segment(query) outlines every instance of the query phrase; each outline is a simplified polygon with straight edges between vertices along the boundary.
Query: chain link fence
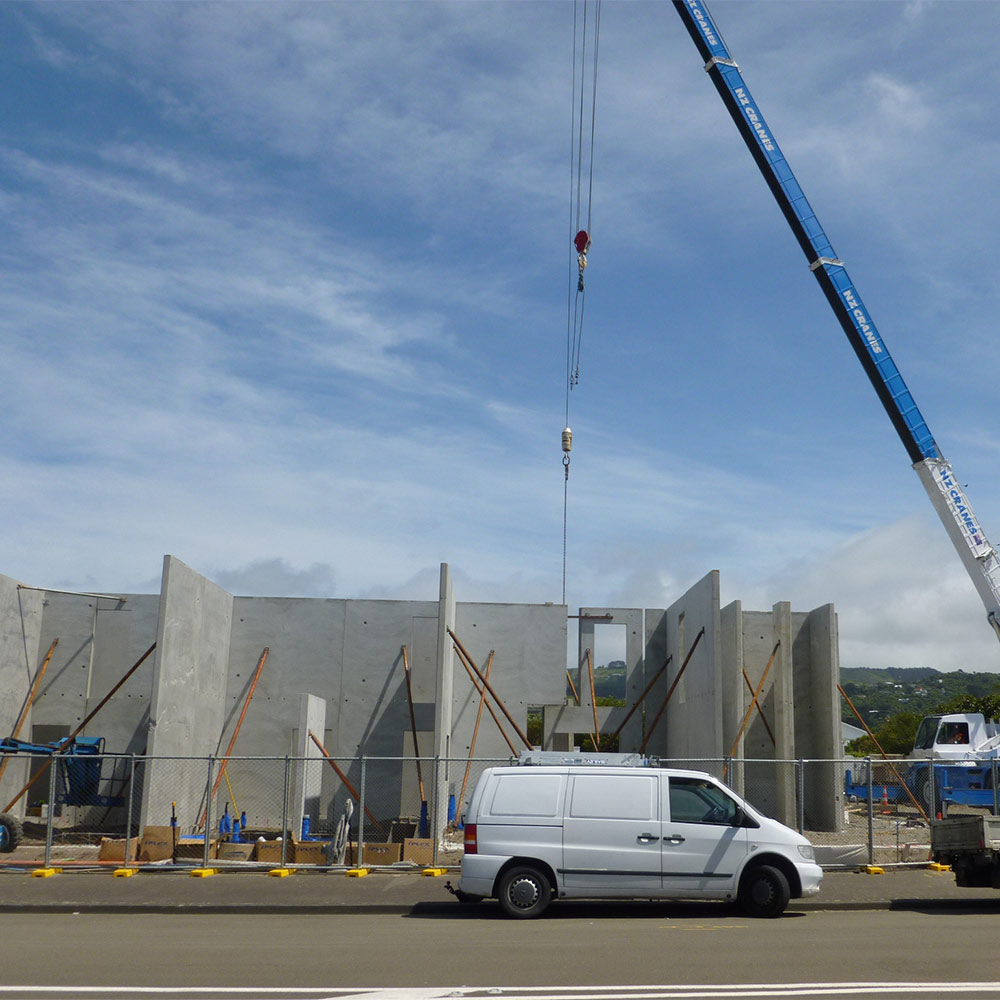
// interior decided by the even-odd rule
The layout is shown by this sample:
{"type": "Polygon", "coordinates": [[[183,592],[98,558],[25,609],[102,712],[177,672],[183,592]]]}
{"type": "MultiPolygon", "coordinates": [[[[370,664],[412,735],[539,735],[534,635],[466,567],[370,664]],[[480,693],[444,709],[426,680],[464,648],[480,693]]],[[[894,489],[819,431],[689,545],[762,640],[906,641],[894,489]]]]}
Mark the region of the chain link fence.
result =
{"type": "MultiPolygon", "coordinates": [[[[454,866],[461,860],[463,815],[483,769],[510,760],[385,757],[330,758],[256,757],[155,758],[85,752],[52,756],[8,755],[0,786],[9,828],[0,829],[0,866],[24,863],[93,865],[150,864],[166,866],[454,866]]],[[[979,810],[997,812],[996,766],[986,769],[972,788],[950,768],[934,762],[859,759],[775,761],[720,758],[659,761],[660,765],[706,771],[725,782],[758,809],[805,834],[815,845],[819,862],[829,868],[924,863],[929,857],[929,817],[979,810]]]]}

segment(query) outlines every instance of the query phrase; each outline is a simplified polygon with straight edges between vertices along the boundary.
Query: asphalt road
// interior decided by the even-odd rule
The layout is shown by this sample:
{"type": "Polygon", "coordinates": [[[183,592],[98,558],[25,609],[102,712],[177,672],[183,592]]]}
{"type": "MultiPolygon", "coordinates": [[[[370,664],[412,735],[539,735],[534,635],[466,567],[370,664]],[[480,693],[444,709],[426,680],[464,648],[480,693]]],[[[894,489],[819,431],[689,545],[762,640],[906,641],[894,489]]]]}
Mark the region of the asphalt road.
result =
{"type": "Polygon", "coordinates": [[[495,904],[477,907],[418,905],[408,915],[324,914],[9,914],[0,923],[0,1000],[18,997],[101,997],[96,987],[110,987],[109,996],[218,997],[220,988],[237,996],[333,996],[345,990],[397,989],[396,997],[424,998],[465,986],[507,992],[516,987],[546,988],[531,998],[582,996],[581,987],[603,996],[626,996],[621,990],[592,990],[597,986],[659,985],[640,991],[643,997],[679,995],[666,987],[690,986],[698,996],[786,995],[786,989],[760,991],[759,984],[841,984],[810,989],[799,995],[824,996],[846,993],[845,984],[878,984],[851,988],[854,997],[937,995],[999,996],[1000,960],[996,958],[997,912],[980,904],[945,910],[794,911],[776,920],[752,920],[718,905],[610,904],[563,904],[541,920],[517,922],[501,918],[495,904]],[[968,980],[983,981],[977,989],[955,987],[968,980]],[[729,983],[725,991],[704,988],[729,983]]]}

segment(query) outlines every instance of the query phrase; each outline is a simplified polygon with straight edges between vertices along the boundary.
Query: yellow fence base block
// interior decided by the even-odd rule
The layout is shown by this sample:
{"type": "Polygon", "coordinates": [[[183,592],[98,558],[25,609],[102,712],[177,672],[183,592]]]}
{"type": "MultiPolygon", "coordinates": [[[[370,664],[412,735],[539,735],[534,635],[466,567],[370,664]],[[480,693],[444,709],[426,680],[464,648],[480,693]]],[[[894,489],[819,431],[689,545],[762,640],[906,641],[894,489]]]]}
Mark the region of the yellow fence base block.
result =
{"type": "Polygon", "coordinates": [[[41,868],[37,869],[32,872],[32,877],[50,877],[62,872],[62,868],[41,868]]]}
{"type": "Polygon", "coordinates": [[[367,876],[369,873],[369,869],[365,868],[348,869],[345,874],[348,877],[356,877],[358,878],[367,876]]]}
{"type": "Polygon", "coordinates": [[[294,869],[284,868],[277,868],[275,869],[271,869],[268,874],[274,877],[286,877],[294,874],[294,869]]]}
{"type": "Polygon", "coordinates": [[[134,868],[119,868],[114,870],[113,875],[115,877],[130,877],[135,875],[138,873],[138,869],[134,868]]]}
{"type": "Polygon", "coordinates": [[[931,862],[928,866],[930,870],[937,872],[949,872],[952,870],[950,865],[943,864],[936,862],[931,862]]]}
{"type": "Polygon", "coordinates": [[[885,874],[885,869],[879,866],[873,865],[868,865],[863,869],[865,873],[872,875],[878,875],[885,874]]]}
{"type": "Polygon", "coordinates": [[[216,876],[219,870],[210,868],[193,869],[190,874],[191,877],[200,877],[202,878],[216,876]]]}
{"type": "Polygon", "coordinates": [[[422,870],[422,876],[427,876],[434,877],[446,875],[448,872],[448,868],[426,868],[422,870]]]}

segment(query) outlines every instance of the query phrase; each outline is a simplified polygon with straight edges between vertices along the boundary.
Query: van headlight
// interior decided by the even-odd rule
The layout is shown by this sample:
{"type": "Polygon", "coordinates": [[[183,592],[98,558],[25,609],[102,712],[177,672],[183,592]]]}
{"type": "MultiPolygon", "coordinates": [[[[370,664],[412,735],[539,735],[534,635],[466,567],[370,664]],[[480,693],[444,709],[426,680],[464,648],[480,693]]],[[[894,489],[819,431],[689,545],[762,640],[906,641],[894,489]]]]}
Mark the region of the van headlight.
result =
{"type": "Polygon", "coordinates": [[[813,846],[809,843],[804,845],[799,845],[798,850],[803,859],[811,862],[815,861],[815,854],[813,846]]]}

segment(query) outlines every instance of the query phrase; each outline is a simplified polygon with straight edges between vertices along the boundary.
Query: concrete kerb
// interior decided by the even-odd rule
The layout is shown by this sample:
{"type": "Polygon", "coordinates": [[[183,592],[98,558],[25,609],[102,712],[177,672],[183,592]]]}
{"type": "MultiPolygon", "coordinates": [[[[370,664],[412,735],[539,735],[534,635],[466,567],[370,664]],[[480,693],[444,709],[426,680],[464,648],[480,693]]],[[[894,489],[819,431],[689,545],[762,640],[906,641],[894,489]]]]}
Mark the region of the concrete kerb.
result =
{"type": "MultiPolygon", "coordinates": [[[[460,905],[446,889],[446,883],[457,883],[458,869],[450,869],[445,876],[424,877],[419,870],[402,871],[391,866],[372,869],[368,878],[346,878],[346,868],[298,867],[293,878],[267,878],[268,866],[221,870],[216,878],[189,878],[190,870],[143,866],[136,878],[116,879],[109,870],[63,868],[62,873],[52,878],[33,878],[29,866],[0,867],[0,908],[11,913],[169,913],[242,914],[368,914],[456,917],[460,905]]],[[[790,902],[789,913],[832,910],[904,910],[996,912],[1000,905],[1000,892],[956,887],[952,873],[910,867],[870,876],[857,869],[826,872],[820,895],[790,902]]],[[[568,901],[556,905],[569,908],[594,907],[594,912],[640,916],[669,907],[680,915],[701,903],[568,901]]],[[[463,913],[488,912],[477,907],[461,907],[463,913]]],[[[486,904],[492,914],[496,904],[486,904]]]]}

